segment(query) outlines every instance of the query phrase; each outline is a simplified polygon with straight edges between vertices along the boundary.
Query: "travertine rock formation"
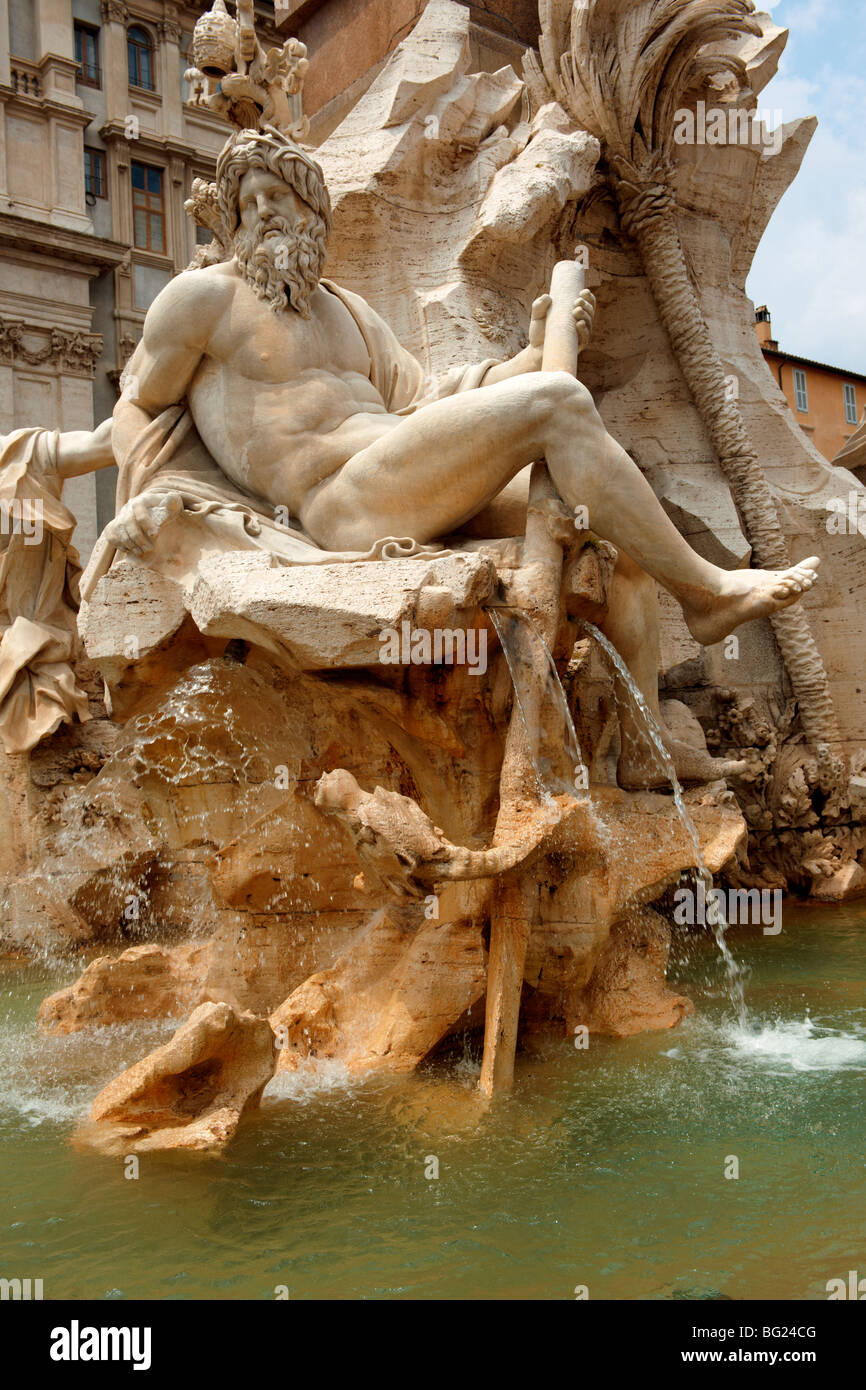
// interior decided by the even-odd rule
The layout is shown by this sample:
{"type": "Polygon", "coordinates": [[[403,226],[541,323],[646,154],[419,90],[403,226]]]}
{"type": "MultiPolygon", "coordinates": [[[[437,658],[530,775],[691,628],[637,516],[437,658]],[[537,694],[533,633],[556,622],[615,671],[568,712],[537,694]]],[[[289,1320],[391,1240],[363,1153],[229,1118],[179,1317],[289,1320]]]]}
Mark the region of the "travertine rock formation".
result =
{"type": "Polygon", "coordinates": [[[621,1036],[673,1027],[694,1010],[688,998],[671,991],[665,983],[670,944],[671,929],[663,917],[649,908],[641,908],[615,924],[599,956],[587,985],[569,996],[566,1022],[569,1033],[582,1026],[590,1032],[621,1036]]]}
{"type": "Polygon", "coordinates": [[[79,1142],[104,1152],[124,1155],[166,1149],[209,1150],[221,1148],[233,1134],[244,1111],[255,1104],[273,1071],[274,1037],[266,1020],[235,1011],[228,1003],[206,1003],[198,1007],[168,1043],[124,1072],[100,1092],[93,1103],[89,1125],[79,1132],[79,1142]]]}
{"type": "Polygon", "coordinates": [[[47,1033],[70,1033],[94,1026],[104,1026],[141,1018],[183,1017],[201,1000],[208,955],[208,947],[188,945],[167,949],[154,944],[129,948],[117,957],[101,956],[91,962],[82,975],[73,985],[46,998],[39,1008],[38,1025],[47,1033]]]}

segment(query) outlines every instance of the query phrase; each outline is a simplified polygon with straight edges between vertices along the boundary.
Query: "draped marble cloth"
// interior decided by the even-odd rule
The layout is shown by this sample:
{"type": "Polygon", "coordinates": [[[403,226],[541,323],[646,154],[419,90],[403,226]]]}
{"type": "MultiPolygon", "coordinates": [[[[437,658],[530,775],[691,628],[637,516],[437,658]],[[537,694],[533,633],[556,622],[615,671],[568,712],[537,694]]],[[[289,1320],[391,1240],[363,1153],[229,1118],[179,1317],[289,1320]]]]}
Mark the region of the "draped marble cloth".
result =
{"type": "Polygon", "coordinates": [[[89,720],[87,696],[77,684],[72,664],[76,646],[76,625],[81,567],[71,541],[76,519],[60,500],[62,481],[56,471],[58,432],[35,428],[17,430],[0,440],[0,499],[4,523],[0,544],[0,736],[8,753],[27,752],[65,719],[89,720]],[[14,503],[42,512],[42,540],[13,530],[11,509],[14,503]]]}
{"type": "MultiPolygon", "coordinates": [[[[283,564],[314,564],[395,558],[438,550],[442,547],[420,545],[412,538],[384,537],[368,552],[332,552],[319,548],[296,521],[285,525],[270,502],[240,490],[214,462],[200,438],[187,405],[181,403],[167,408],[146,427],[120,467],[116,509],[140,494],[179,494],[184,506],[181,515],[163,525],[146,563],[164,576],[188,587],[194,580],[200,557],[210,552],[264,549],[283,564]]],[[[337,296],[352,315],[364,339],[370,359],[369,378],[391,414],[408,415],[429,402],[480,386],[495,358],[472,366],[454,368],[434,382],[424,374],[422,367],[400,343],[385,321],[359,296],[324,279],[320,285],[337,296]]],[[[103,538],[99,539],[81,584],[82,599],[90,600],[98,582],[110,568],[116,550],[103,538]]]]}

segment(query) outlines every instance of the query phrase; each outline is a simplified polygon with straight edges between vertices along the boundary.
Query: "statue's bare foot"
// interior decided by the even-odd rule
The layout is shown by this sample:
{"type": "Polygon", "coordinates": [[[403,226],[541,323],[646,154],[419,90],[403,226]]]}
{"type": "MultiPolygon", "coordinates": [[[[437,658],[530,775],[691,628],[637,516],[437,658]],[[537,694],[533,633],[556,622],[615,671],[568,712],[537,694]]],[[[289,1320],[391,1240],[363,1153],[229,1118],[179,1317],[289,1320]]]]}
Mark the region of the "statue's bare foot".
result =
{"type": "Polygon", "coordinates": [[[696,641],[706,646],[718,642],[744,623],[770,615],[800,600],[816,581],[820,558],[813,556],[784,571],[748,570],[724,572],[721,590],[717,595],[704,597],[691,605],[683,602],[683,612],[689,630],[696,641]]]}

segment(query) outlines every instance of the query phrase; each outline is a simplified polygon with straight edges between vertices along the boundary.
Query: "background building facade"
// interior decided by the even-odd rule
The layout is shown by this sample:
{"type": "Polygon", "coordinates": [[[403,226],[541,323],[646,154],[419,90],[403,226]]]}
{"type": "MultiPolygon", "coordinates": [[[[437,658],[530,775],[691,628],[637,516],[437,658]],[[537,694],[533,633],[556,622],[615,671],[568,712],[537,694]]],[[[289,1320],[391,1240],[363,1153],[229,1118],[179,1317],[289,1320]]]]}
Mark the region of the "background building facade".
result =
{"type": "MultiPolygon", "coordinates": [[[[195,21],[209,5],[153,0],[0,0],[0,433],[31,423],[62,429],[89,428],[112,413],[119,375],[139,339],[147,308],[166,283],[195,253],[196,230],[183,208],[196,175],[212,176],[215,156],[228,135],[225,123],[206,109],[192,104],[184,73],[195,21]]],[[[63,495],[79,519],[76,541],[84,556],[114,511],[114,469],[68,483],[63,495]]],[[[261,5],[260,32],[275,36],[272,5],[261,5]]]]}
{"type": "Polygon", "coordinates": [[[765,360],[796,416],[798,424],[818,450],[831,462],[836,458],[854,436],[866,412],[866,377],[783,351],[772,335],[771,314],[765,305],[756,309],[757,331],[765,360]]]}

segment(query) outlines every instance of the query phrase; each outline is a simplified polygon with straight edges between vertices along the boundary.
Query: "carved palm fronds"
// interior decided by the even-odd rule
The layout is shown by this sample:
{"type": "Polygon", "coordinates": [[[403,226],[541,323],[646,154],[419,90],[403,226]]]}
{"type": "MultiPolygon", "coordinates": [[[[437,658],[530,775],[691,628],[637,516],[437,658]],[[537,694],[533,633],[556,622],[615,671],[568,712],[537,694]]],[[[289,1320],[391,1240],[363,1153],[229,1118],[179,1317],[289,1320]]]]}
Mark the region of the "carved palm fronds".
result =
{"type": "Polygon", "coordinates": [[[549,82],[580,124],[599,137],[609,157],[629,161],[640,169],[658,155],[669,154],[676,111],[686,92],[724,73],[746,83],[745,66],[737,54],[706,50],[718,40],[763,32],[754,16],[752,0],[574,0],[541,0],[542,37],[541,52],[549,82]]]}
{"type": "MultiPolygon", "coordinates": [[[[711,340],[683,254],[678,228],[670,157],[676,112],[690,92],[697,92],[714,79],[728,77],[745,87],[747,80],[743,59],[725,41],[763,33],[751,0],[545,0],[540,0],[540,49],[545,75],[558,100],[569,109],[577,122],[600,140],[625,233],[635,241],[664,325],[682,371],[712,441],[758,565],[782,569],[791,563],[776,506],[736,401],[727,397],[724,365],[711,340]]],[[[826,671],[804,612],[798,607],[775,614],[771,623],[798,701],[806,737],[816,745],[836,742],[838,733],[826,671]]]]}
{"type": "Polygon", "coordinates": [[[219,207],[216,184],[203,178],[194,178],[191,190],[191,195],[184,203],[184,209],[197,225],[211,232],[213,239],[208,245],[199,247],[193,260],[187,269],[199,268],[228,260],[232,253],[230,236],[225,226],[219,207]]]}

